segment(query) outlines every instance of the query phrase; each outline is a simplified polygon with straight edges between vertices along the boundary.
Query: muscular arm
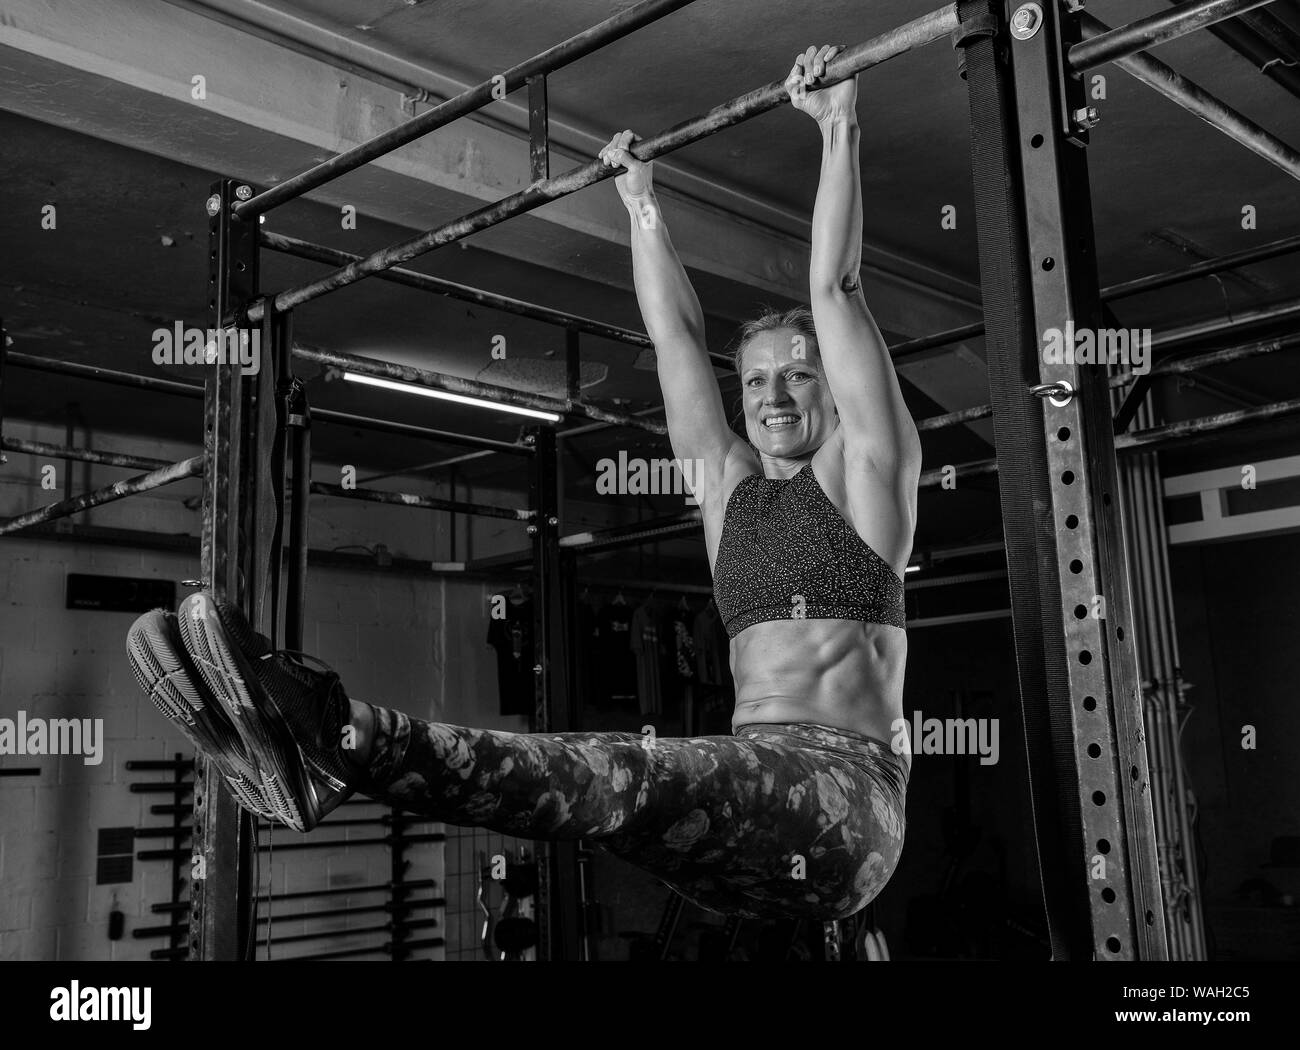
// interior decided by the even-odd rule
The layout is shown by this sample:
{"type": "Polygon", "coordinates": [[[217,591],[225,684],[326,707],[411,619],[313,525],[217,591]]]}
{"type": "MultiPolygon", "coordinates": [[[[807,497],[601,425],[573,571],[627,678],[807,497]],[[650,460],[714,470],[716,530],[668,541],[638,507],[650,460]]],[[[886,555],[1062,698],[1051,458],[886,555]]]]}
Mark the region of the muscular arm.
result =
{"type": "Polygon", "coordinates": [[[726,423],[722,400],[706,349],[703,314],[696,295],[671,242],[657,199],[651,194],[627,207],[631,217],[631,243],[635,288],[646,329],[655,346],[658,375],[665,402],[667,423],[674,452],[680,459],[703,459],[719,467],[736,438],[726,423]]]}
{"type": "Polygon", "coordinates": [[[731,452],[744,445],[728,427],[721,397],[706,349],[703,311],[673,246],[653,187],[652,162],[640,162],[629,149],[635,137],[629,129],[614,136],[600,154],[603,163],[627,169],[615,180],[619,195],[629,213],[635,288],[647,331],[655,346],[658,375],[665,402],[666,420],[675,456],[682,462],[693,461],[687,476],[701,505],[715,503],[731,452]]]}
{"type": "Polygon", "coordinates": [[[860,280],[862,225],[862,206],[858,151],[860,131],[854,114],[837,114],[819,123],[823,140],[821,176],[813,217],[810,280],[811,301],[824,369],[839,412],[847,457],[862,456],[879,472],[914,474],[919,470],[921,442],[907,408],[884,340],[867,307],[860,280]]]}

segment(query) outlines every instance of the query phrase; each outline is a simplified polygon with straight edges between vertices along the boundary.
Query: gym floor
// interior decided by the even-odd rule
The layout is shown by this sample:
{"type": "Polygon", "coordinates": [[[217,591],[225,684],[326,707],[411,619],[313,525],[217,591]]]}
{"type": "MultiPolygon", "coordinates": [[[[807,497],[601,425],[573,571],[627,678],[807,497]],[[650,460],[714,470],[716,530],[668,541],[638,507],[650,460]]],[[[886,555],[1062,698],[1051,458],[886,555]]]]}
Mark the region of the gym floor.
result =
{"type": "MultiPolygon", "coordinates": [[[[204,450],[203,364],[158,360],[158,331],[209,326],[209,197],[219,179],[266,190],[630,6],[593,0],[64,0],[7,0],[0,24],[0,426],[0,515],[8,519],[148,471],[145,467],[59,457],[69,447],[172,464],[204,450]]],[[[0,536],[0,961],[158,960],[188,957],[193,749],[140,693],[125,656],[126,629],[141,611],[178,602],[200,576],[203,478],[195,476],[0,536]],[[30,753],[26,725],[85,719],[77,754],[30,753]]],[[[1172,786],[1155,818],[1172,958],[1227,961],[1300,959],[1300,719],[1294,583],[1300,576],[1300,435],[1294,406],[1262,425],[1224,426],[1141,456],[1158,483],[1159,528],[1125,552],[1131,572],[1162,566],[1160,668],[1138,665],[1168,723],[1148,722],[1152,768],[1172,786]]],[[[869,915],[892,959],[1037,960],[1049,957],[1027,770],[998,475],[988,472],[922,488],[908,597],[907,717],[994,726],[996,755],[918,752],[909,785],[904,858],[869,915]]],[[[663,404],[633,287],[626,215],[612,184],[601,183],[402,264],[462,290],[366,279],[294,310],[295,349],[376,359],[555,401],[573,395],[625,418],[663,404]],[[539,311],[502,309],[496,295],[625,330],[571,332],[539,311]]],[[[524,732],[532,727],[531,659],[519,684],[491,614],[499,596],[518,609],[535,593],[525,521],[317,494],[311,495],[302,648],[330,661],[354,696],[431,720],[524,732]]],[[[534,916],[535,893],[505,891],[494,857],[527,882],[533,842],[412,819],[362,801],[307,837],[262,825],[253,876],[259,957],[499,961],[488,925],[534,916]]],[[[624,649],[578,629],[647,605],[665,622],[702,623],[712,580],[684,494],[607,485],[611,463],[671,457],[664,435],[571,413],[555,429],[590,428],[559,441],[560,535],[626,531],[626,542],[576,545],[565,633],[574,728],[689,735],[729,732],[728,689],[664,646],[662,686],[649,698],[624,649]]],[[[968,93],[944,40],[862,74],[859,88],[866,300],[891,346],[983,319],[968,93]]],[[[1295,178],[1108,64],[1086,152],[1100,286],[1178,270],[1300,235],[1295,178]]],[[[936,0],[822,0],[800,12],[784,0],[698,0],[546,76],[551,175],[587,163],[616,131],[647,136],[784,75],[808,44],[862,41],[931,11],[936,0]]],[[[719,353],[761,306],[807,303],[808,235],[822,149],[804,118],[783,106],[655,161],[665,219],[705,311],[708,348],[719,353]]],[[[319,357],[293,361],[312,405],[311,480],[525,511],[534,501],[529,460],[482,444],[520,441],[523,417],[349,382],[319,357]]],[[[515,193],[531,183],[528,90],[521,89],[266,214],[262,231],[363,256],[515,193]]],[[[699,908],[672,915],[672,893],[649,875],[597,851],[586,857],[588,958],[820,959],[822,930],[753,921],[735,930],[699,908]]],[[[1300,3],[1284,0],[1159,46],[1160,58],[1293,147],[1300,147],[1300,3]]],[[[1300,276],[1294,249],[1115,301],[1124,327],[1186,335],[1179,347],[1200,354],[1296,334],[1300,276]]],[[[1154,381],[1133,431],[1300,399],[1288,346],[1154,381]]],[[[989,403],[984,339],[977,334],[897,359],[901,388],[916,420],[989,403]]],[[[994,458],[994,422],[987,416],[922,433],[925,471],[994,458]]],[[[256,286],[263,293],[298,287],[335,268],[263,246],[256,286]]],[[[1113,27],[1170,9],[1165,0],[1089,0],[1088,12],[1113,27]]],[[[729,416],[738,412],[738,382],[717,371],[729,416]]],[[[532,605],[515,617],[532,646],[532,605]]]]}

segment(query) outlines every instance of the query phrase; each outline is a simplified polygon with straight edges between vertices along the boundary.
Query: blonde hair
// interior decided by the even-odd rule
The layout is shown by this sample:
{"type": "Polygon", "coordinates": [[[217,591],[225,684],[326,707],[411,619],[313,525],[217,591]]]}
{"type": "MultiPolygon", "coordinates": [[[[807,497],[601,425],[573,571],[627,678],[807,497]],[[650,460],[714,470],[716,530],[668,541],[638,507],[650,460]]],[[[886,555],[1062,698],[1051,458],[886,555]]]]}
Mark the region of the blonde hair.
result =
{"type": "Polygon", "coordinates": [[[795,331],[804,337],[812,348],[820,351],[812,313],[807,307],[799,306],[783,311],[777,310],[769,306],[757,317],[744,323],[738,330],[734,338],[735,348],[732,355],[733,364],[738,375],[742,372],[744,348],[754,337],[765,332],[787,328],[795,331]]]}

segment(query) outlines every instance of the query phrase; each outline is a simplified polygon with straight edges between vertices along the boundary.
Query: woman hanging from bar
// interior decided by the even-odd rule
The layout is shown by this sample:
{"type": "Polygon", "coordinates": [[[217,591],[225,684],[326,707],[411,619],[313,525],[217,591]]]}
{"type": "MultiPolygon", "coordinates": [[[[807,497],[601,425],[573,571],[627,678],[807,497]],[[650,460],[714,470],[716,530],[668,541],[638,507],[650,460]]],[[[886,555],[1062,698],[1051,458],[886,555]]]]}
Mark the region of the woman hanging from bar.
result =
{"type": "Polygon", "coordinates": [[[737,695],[732,737],[670,738],[599,732],[519,734],[434,723],[348,698],[337,675],[308,656],[273,651],[235,609],[201,592],[184,600],[176,617],[158,610],[137,620],[127,644],[144,690],[221,769],[243,806],[307,832],[354,791],[435,819],[540,840],[585,839],[649,872],[705,909],[748,916],[836,919],[853,915],[878,895],[900,860],[910,750],[901,717],[906,643],[902,576],[912,548],[920,445],[881,334],[868,311],[859,279],[862,226],[855,78],[818,88],[835,46],[800,54],[785,84],[794,107],[816,120],[822,141],[820,181],[812,221],[811,308],[767,313],[742,327],[734,356],[742,387],[746,441],[731,430],[705,347],[703,312],[671,243],[648,165],[632,156],[632,132],[617,134],[599,156],[621,170],[616,187],[630,214],[635,286],[648,333],[654,341],[673,451],[686,464],[700,503],[717,602],[729,635],[737,695]]]}

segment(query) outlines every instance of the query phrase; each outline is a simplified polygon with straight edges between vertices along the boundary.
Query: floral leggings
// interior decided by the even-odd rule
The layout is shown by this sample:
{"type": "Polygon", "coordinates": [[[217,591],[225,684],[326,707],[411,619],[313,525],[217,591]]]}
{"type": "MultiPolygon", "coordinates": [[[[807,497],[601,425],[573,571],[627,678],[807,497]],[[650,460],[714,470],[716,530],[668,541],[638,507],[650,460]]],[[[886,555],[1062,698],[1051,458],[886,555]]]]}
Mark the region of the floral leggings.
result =
{"type": "Polygon", "coordinates": [[[885,743],[851,732],[808,724],[750,724],[731,737],[655,738],[626,733],[518,734],[426,722],[375,706],[375,734],[367,772],[357,789],[376,799],[450,824],[479,827],[534,840],[584,839],[645,870],[693,902],[711,911],[750,917],[828,920],[852,916],[878,896],[896,867],[903,845],[908,767],[885,743]]]}

